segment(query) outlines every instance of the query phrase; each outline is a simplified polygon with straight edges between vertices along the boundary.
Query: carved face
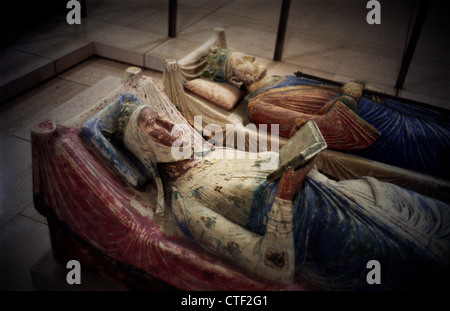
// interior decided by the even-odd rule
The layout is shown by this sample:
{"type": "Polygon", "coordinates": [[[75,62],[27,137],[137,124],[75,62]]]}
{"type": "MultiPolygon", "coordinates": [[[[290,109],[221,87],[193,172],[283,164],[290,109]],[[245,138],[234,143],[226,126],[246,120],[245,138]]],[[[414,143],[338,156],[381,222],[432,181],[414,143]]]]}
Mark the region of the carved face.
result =
{"type": "Polygon", "coordinates": [[[184,147],[188,152],[187,156],[190,156],[191,152],[191,136],[189,131],[184,131],[178,126],[177,126],[172,122],[159,116],[158,113],[149,107],[145,107],[140,112],[138,119],[138,125],[143,134],[150,138],[151,143],[151,147],[156,157],[157,163],[173,162],[181,160],[173,151],[172,148],[184,147]]]}
{"type": "Polygon", "coordinates": [[[255,61],[255,57],[239,52],[234,52],[229,56],[228,64],[231,68],[231,72],[229,78],[228,76],[228,81],[238,87],[242,85],[246,86],[250,85],[264,77],[267,71],[266,67],[256,62],[255,61]]]}

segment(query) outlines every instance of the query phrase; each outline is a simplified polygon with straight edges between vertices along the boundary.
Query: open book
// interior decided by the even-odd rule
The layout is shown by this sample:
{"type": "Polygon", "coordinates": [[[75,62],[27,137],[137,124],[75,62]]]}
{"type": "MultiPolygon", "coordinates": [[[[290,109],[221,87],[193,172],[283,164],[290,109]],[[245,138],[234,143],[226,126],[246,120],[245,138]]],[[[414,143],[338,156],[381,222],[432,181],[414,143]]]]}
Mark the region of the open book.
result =
{"type": "Polygon", "coordinates": [[[274,181],[280,179],[287,167],[291,167],[296,169],[304,165],[316,155],[328,147],[316,123],[311,121],[309,121],[299,129],[279,151],[279,164],[277,169],[266,177],[268,181],[274,181]]]}

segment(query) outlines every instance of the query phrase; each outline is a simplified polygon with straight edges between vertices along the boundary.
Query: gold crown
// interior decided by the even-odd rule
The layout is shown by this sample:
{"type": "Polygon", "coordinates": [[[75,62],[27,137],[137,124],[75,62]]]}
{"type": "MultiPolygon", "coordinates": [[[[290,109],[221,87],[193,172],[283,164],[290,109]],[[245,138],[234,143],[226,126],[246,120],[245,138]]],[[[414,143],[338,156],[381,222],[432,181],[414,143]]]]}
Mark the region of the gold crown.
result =
{"type": "Polygon", "coordinates": [[[202,76],[207,79],[220,82],[227,82],[226,73],[226,66],[228,58],[231,53],[230,51],[226,49],[217,48],[210,51],[207,57],[207,61],[208,65],[203,71],[202,76]]]}

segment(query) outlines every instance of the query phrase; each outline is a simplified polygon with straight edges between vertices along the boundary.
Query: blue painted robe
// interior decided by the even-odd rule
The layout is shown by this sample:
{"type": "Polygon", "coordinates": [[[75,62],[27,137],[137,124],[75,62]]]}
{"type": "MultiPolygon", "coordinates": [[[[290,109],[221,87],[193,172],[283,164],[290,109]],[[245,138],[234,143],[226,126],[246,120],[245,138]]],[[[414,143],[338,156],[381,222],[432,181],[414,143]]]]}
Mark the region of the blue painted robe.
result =
{"type": "MultiPolygon", "coordinates": [[[[323,288],[344,290],[401,289],[422,289],[435,286],[440,282],[447,282],[450,272],[450,205],[418,194],[388,183],[383,183],[372,178],[362,180],[338,182],[332,181],[316,171],[312,171],[303,182],[294,200],[294,213],[293,218],[296,264],[296,274],[303,279],[323,288]],[[368,270],[367,263],[372,260],[377,260],[381,267],[381,284],[370,285],[367,281],[368,270]],[[366,193],[373,194],[375,202],[371,204],[366,193]]],[[[278,184],[265,182],[254,194],[248,228],[256,233],[264,234],[267,216],[276,195],[278,184]]]]}

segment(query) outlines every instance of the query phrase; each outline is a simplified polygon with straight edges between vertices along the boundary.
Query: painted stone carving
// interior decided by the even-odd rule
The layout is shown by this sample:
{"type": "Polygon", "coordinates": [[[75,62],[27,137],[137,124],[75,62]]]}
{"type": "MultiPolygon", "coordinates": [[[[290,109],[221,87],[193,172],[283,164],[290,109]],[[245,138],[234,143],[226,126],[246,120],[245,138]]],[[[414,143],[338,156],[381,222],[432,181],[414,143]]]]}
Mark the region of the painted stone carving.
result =
{"type": "MultiPolygon", "coordinates": [[[[118,261],[140,269],[180,289],[200,290],[211,289],[250,290],[302,290],[310,284],[329,289],[374,289],[367,281],[366,261],[376,259],[393,274],[376,289],[434,287],[439,281],[448,279],[449,227],[448,204],[369,177],[343,181],[330,180],[321,172],[332,162],[330,170],[346,167],[350,158],[337,156],[331,162],[323,151],[307,166],[296,171],[287,170],[280,181],[270,182],[265,179],[272,170],[260,169],[266,158],[248,159],[238,165],[235,161],[225,162],[212,156],[219,151],[200,137],[155,84],[135,68],[130,68],[118,90],[69,123],[70,127],[47,123],[39,124],[32,133],[34,193],[77,235],[103,253],[118,261]],[[202,159],[175,161],[168,149],[179,138],[188,148],[190,156],[201,155],[202,159]],[[263,253],[253,258],[247,251],[263,240],[266,234],[268,238],[263,253]],[[216,233],[236,228],[227,238],[216,233]],[[241,269],[213,254],[217,253],[245,269],[241,269]],[[172,136],[173,124],[180,124],[182,129],[172,136]],[[206,252],[195,244],[203,245],[212,252],[206,252]],[[223,197],[232,198],[222,206],[223,197]],[[236,184],[229,181],[241,178],[236,184]],[[106,140],[98,139],[101,134],[106,140]]],[[[404,181],[407,174],[411,180],[417,180],[417,175],[394,170],[404,181]]],[[[235,155],[241,151],[227,150],[235,155]]],[[[388,176],[391,168],[385,167],[388,176]]],[[[367,161],[358,167],[366,167],[367,161]]]]}
{"type": "Polygon", "coordinates": [[[203,79],[196,79],[186,82],[185,88],[203,98],[218,105],[218,106],[227,110],[231,109],[242,100],[246,93],[242,90],[234,87],[227,83],[219,83],[210,81],[203,79]]]}
{"type": "MultiPolygon", "coordinates": [[[[210,55],[203,50],[177,62],[173,60],[167,60],[165,67],[165,89],[169,97],[192,125],[194,115],[203,115],[203,127],[208,124],[240,124],[243,128],[252,122],[257,125],[266,124],[280,124],[280,146],[284,144],[300,125],[310,120],[318,124],[327,143],[329,149],[340,150],[375,161],[448,180],[450,176],[450,163],[446,160],[450,154],[450,120],[448,112],[426,105],[414,105],[399,99],[386,98],[379,102],[363,92],[363,84],[349,82],[341,88],[311,79],[292,76],[265,76],[265,67],[255,62],[255,57],[227,50],[223,40],[221,45],[214,46],[212,38],[209,42],[210,55]],[[203,77],[214,81],[227,82],[249,92],[248,98],[231,111],[225,111],[213,103],[200,100],[188,92],[183,91],[183,83],[192,78],[203,77]],[[202,60],[201,66],[196,66],[195,56],[202,60]],[[184,74],[185,68],[189,68],[190,76],[184,74]]],[[[250,135],[258,137],[259,133],[250,131],[250,135]]],[[[213,38],[218,36],[216,28],[213,38]]],[[[262,137],[269,141],[271,137],[262,137]]]]}
{"type": "MultiPolygon", "coordinates": [[[[182,289],[305,289],[305,283],[331,289],[352,289],[371,288],[366,280],[366,263],[375,258],[396,275],[379,288],[388,288],[432,286],[439,280],[436,275],[445,276],[448,265],[448,204],[369,178],[346,181],[332,181],[313,166],[319,158],[302,169],[286,171],[280,181],[270,182],[265,180],[272,170],[260,168],[267,158],[224,161],[212,155],[218,153],[205,140],[189,145],[189,138],[197,134],[179,114],[164,93],[147,77],[137,91],[138,96],[124,92],[82,124],[82,141],[79,128],[41,124],[33,132],[33,156],[34,190],[76,234],[116,260],[132,265],[182,289]],[[184,137],[191,157],[202,155],[201,159],[173,161],[168,152],[168,141],[184,137]],[[248,252],[266,233],[274,246],[267,247],[263,255],[252,257],[248,252]],[[215,252],[238,265],[244,263],[245,271],[214,257],[215,252]],[[181,132],[172,137],[171,124],[182,124],[181,132]],[[413,282],[405,275],[412,264],[415,272],[413,282]],[[206,246],[213,253],[206,253],[194,244],[206,246]],[[362,253],[356,245],[367,245],[362,253]],[[227,235],[220,234],[228,229],[234,229],[227,235]],[[263,278],[270,278],[276,282],[268,282],[263,278]],[[100,134],[109,139],[98,139],[100,134]],[[293,283],[285,286],[278,282],[293,283]],[[210,276],[205,280],[205,270],[210,276]],[[94,153],[101,154],[102,161],[94,153]],[[427,219],[432,221],[422,226],[427,219]]],[[[234,154],[242,151],[226,149],[234,154]]]]}
{"type": "MultiPolygon", "coordinates": [[[[241,159],[237,154],[243,151],[232,149],[201,150],[201,158],[196,159],[191,144],[192,129],[184,127],[174,132],[175,124],[168,118],[161,118],[151,106],[142,104],[132,93],[126,93],[85,123],[81,131],[91,145],[116,168],[117,172],[134,185],[139,183],[129,179],[131,167],[114,155],[115,149],[104,135],[110,135],[110,141],[118,141],[138,159],[143,168],[133,170],[154,181],[158,192],[156,214],[163,217],[169,208],[163,194],[169,192],[170,209],[179,228],[188,238],[209,250],[260,276],[276,282],[288,284],[294,282],[294,273],[312,284],[331,289],[368,289],[366,263],[375,258],[389,271],[392,279],[382,284],[381,288],[419,288],[432,285],[448,269],[450,226],[450,214],[449,205],[371,178],[334,182],[309,165],[295,171],[287,168],[278,182],[264,181],[277,166],[262,167],[270,160],[264,153],[253,159],[241,159]],[[175,158],[171,147],[177,141],[188,150],[187,158],[175,158]],[[407,277],[413,267],[415,272],[413,282],[407,277]]],[[[163,105],[171,106],[166,99],[163,105]]]]}
{"type": "MultiPolygon", "coordinates": [[[[165,189],[171,189],[171,208],[175,219],[182,231],[189,237],[204,247],[267,279],[289,284],[293,282],[294,268],[292,225],[292,201],[281,198],[287,195],[280,191],[268,217],[267,232],[264,236],[257,235],[246,229],[253,192],[278,165],[278,154],[265,153],[255,154],[253,158],[245,152],[228,148],[204,149],[198,154],[191,143],[193,130],[184,126],[175,131],[176,124],[169,118],[163,118],[149,105],[143,105],[132,93],[126,93],[87,121],[82,127],[81,132],[89,142],[127,182],[134,186],[140,186],[148,179],[156,182],[157,194],[156,214],[164,216],[166,208],[164,197],[165,189]],[[118,152],[112,141],[116,142],[136,157],[140,165],[136,166],[118,152]],[[187,150],[187,154],[180,156],[174,152],[177,141],[179,146],[187,150]],[[166,178],[166,183],[162,181],[158,171],[162,171],[166,178]]],[[[161,91],[160,100],[165,100],[165,105],[171,106],[161,91]]]]}
{"type": "Polygon", "coordinates": [[[450,121],[449,116],[433,108],[417,107],[388,99],[383,103],[376,102],[368,96],[362,97],[363,85],[355,82],[349,82],[339,89],[320,84],[293,76],[265,76],[265,68],[255,62],[255,58],[238,53],[224,52],[220,49],[212,49],[211,54],[229,55],[218,59],[224,63],[219,65],[217,60],[210,65],[216,69],[205,68],[206,75],[217,81],[226,81],[239,87],[243,86],[249,91],[248,107],[252,121],[256,124],[280,124],[280,136],[290,137],[298,127],[308,121],[313,121],[317,123],[330,149],[341,150],[348,150],[371,159],[448,179],[450,175],[450,166],[446,159],[450,153],[450,121]],[[209,75],[215,70],[217,76],[209,75]]]}

